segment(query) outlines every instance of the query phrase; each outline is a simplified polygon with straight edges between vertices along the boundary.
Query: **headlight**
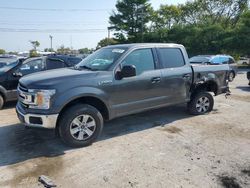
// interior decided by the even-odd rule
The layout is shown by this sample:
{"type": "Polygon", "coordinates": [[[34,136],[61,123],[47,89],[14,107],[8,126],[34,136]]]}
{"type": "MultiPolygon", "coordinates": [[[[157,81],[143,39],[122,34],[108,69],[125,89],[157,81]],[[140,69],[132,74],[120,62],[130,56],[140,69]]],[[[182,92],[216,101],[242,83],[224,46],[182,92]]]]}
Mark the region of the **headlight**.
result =
{"type": "Polygon", "coordinates": [[[30,108],[37,109],[48,109],[50,108],[51,98],[55,93],[56,92],[53,88],[53,90],[41,90],[33,89],[29,89],[28,92],[33,94],[34,98],[34,103],[29,105],[30,108]]]}

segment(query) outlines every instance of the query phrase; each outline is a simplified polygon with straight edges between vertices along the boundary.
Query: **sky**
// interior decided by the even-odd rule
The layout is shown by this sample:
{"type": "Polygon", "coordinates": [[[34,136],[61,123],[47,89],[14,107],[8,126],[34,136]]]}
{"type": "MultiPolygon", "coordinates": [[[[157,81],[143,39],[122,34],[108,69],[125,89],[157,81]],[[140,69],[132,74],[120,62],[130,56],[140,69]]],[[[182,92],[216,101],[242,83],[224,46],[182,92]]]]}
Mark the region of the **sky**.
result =
{"type": "MultiPolygon", "coordinates": [[[[88,47],[89,48],[95,48],[98,42],[102,39],[108,36],[107,28],[109,25],[109,16],[115,8],[116,0],[104,0],[106,1],[96,0],[87,1],[79,0],[1,0],[0,7],[0,49],[4,49],[7,51],[26,51],[32,48],[29,41],[38,40],[40,43],[39,51],[45,48],[50,48],[50,40],[49,35],[53,36],[53,48],[56,49],[62,45],[76,49],[88,47]]],[[[155,10],[159,8],[160,4],[176,4],[185,3],[187,0],[149,0],[155,10]]]]}

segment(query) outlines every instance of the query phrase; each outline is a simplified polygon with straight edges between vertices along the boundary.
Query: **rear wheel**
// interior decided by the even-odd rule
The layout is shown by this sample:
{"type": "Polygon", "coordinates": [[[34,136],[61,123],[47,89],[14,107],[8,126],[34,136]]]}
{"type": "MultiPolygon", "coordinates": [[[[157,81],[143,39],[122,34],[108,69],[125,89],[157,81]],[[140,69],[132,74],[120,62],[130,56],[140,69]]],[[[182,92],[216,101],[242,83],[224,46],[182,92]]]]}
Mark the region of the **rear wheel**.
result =
{"type": "Polygon", "coordinates": [[[0,95],[0,110],[3,108],[4,104],[4,100],[1,94],[0,95]]]}
{"type": "Polygon", "coordinates": [[[59,121],[59,134],[62,140],[68,145],[74,147],[80,147],[87,146],[93,143],[101,133],[103,126],[103,118],[101,114],[97,109],[92,106],[88,105],[76,105],[66,110],[62,115],[60,120],[59,121]]]}
{"type": "Polygon", "coordinates": [[[212,111],[214,103],[214,101],[213,97],[210,93],[206,92],[200,92],[198,93],[193,95],[191,100],[188,104],[188,110],[190,114],[197,115],[201,115],[209,112],[212,111]]]}

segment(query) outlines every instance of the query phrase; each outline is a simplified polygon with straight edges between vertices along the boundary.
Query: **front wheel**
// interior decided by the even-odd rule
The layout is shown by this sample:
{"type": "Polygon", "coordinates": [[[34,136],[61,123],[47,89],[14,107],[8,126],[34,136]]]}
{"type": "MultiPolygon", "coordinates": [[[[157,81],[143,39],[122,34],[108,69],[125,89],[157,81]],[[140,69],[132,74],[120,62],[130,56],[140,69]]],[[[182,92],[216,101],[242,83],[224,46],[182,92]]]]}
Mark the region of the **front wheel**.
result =
{"type": "Polygon", "coordinates": [[[210,93],[206,92],[200,92],[198,93],[193,95],[190,102],[189,102],[187,106],[188,108],[189,113],[195,115],[201,115],[209,112],[212,111],[214,105],[214,101],[213,97],[210,93]]]}
{"type": "Polygon", "coordinates": [[[75,147],[82,147],[87,146],[93,143],[101,133],[103,126],[103,118],[100,112],[95,108],[93,106],[81,104],[82,105],[76,105],[72,107],[67,110],[61,115],[61,119],[59,121],[59,134],[64,143],[65,143],[70,146],[75,147]]]}

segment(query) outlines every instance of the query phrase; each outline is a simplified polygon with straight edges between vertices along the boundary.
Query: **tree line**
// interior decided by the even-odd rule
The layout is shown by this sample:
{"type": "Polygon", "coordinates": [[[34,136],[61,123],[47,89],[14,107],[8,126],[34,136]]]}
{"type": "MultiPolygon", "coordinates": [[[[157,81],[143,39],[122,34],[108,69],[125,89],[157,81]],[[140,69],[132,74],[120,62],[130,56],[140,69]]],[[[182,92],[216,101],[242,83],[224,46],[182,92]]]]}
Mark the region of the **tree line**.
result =
{"type": "MultiPolygon", "coordinates": [[[[183,44],[186,48],[190,56],[201,54],[229,54],[236,57],[243,56],[250,56],[250,15],[249,0],[198,0],[188,1],[184,4],[172,5],[163,4],[156,10],[153,9],[149,0],[118,0],[115,8],[109,18],[110,28],[114,33],[114,38],[103,38],[97,45],[97,49],[104,46],[112,44],[125,43],[151,42],[170,43],[176,43],[183,44]]],[[[57,50],[58,53],[69,53],[73,50],[62,45],[57,50]]],[[[33,48],[31,51],[35,55],[36,49],[41,44],[37,41],[30,41],[33,48]]],[[[94,49],[83,48],[78,50],[81,53],[92,53],[94,49]]],[[[0,54],[6,53],[3,49],[0,49],[0,54]]],[[[47,48],[45,51],[53,51],[55,50],[47,48]]]]}
{"type": "Polygon", "coordinates": [[[205,54],[230,54],[236,56],[250,55],[250,17],[249,0],[200,0],[188,1],[184,4],[174,5],[161,5],[158,10],[154,10],[151,5],[149,0],[118,0],[116,4],[116,10],[113,11],[109,19],[110,24],[115,36],[113,39],[104,39],[99,42],[99,46],[104,46],[108,44],[125,43],[151,42],[178,43],[185,45],[187,50],[190,55],[205,54]]]}

